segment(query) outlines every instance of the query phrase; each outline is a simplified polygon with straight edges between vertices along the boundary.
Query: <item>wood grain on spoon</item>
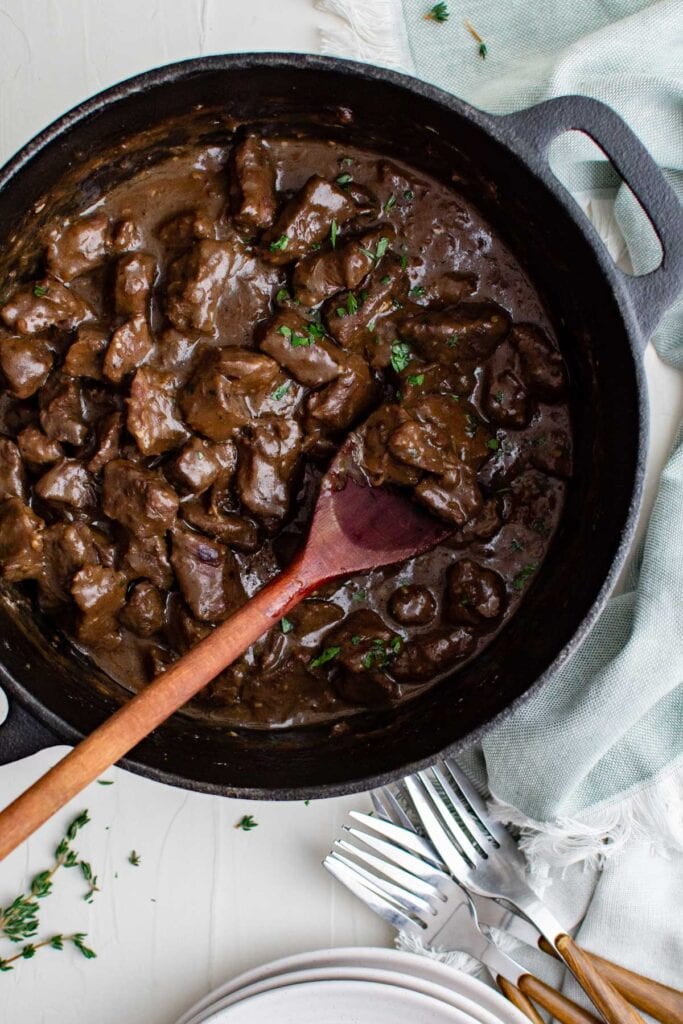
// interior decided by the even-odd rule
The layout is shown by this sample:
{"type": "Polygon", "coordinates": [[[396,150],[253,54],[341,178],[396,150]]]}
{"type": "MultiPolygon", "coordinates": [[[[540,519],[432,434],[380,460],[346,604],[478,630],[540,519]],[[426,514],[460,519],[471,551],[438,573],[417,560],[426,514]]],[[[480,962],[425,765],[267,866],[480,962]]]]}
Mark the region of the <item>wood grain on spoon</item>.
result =
{"type": "Polygon", "coordinates": [[[346,475],[348,443],[340,452],[324,478],[305,549],[290,566],[219,627],[117,711],[0,814],[0,860],[6,856],[101,773],[115,763],[196,694],[307,595],[329,579],[400,561],[429,549],[450,533],[450,528],[427,514],[405,496],[380,488],[373,488],[346,475]]]}

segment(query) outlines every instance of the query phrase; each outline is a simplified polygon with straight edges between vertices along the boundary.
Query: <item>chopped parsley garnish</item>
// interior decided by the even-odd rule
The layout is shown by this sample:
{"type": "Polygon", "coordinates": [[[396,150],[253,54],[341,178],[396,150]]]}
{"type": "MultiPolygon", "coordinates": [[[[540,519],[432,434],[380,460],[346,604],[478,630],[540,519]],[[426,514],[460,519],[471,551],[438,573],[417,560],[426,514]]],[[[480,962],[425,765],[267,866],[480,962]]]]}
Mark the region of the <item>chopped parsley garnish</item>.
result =
{"type": "Polygon", "coordinates": [[[341,646],[333,646],[326,648],[314,659],[310,663],[310,667],[317,668],[335,659],[339,654],[341,650],[341,646]]]}
{"type": "Polygon", "coordinates": [[[289,390],[291,384],[291,380],[287,380],[275,390],[272,394],[272,398],[276,401],[281,401],[285,396],[289,390]]]}
{"type": "Polygon", "coordinates": [[[538,563],[532,563],[524,566],[516,576],[513,581],[513,588],[517,591],[522,591],[526,583],[533,574],[534,574],[538,567],[538,563]]]}
{"type": "Polygon", "coordinates": [[[403,192],[404,199],[408,202],[410,202],[414,199],[415,195],[413,190],[408,189],[403,192]]]}
{"type": "Polygon", "coordinates": [[[410,375],[407,378],[408,383],[414,386],[421,386],[424,382],[425,377],[423,373],[418,374],[410,375]]]}
{"type": "Polygon", "coordinates": [[[437,2],[425,15],[425,19],[442,23],[448,20],[449,14],[448,7],[445,2],[437,2]]]}
{"type": "Polygon", "coordinates": [[[336,248],[336,244],[339,231],[338,226],[336,220],[333,220],[331,224],[330,231],[330,240],[332,248],[336,248]]]}
{"type": "Polygon", "coordinates": [[[400,257],[400,262],[401,268],[405,270],[407,267],[407,257],[404,253],[400,257]]]}
{"type": "Polygon", "coordinates": [[[402,641],[399,636],[394,636],[386,647],[384,643],[380,638],[373,639],[371,649],[365,655],[362,660],[362,664],[365,669],[379,668],[381,669],[386,668],[393,658],[397,656],[401,649],[402,641]]]}
{"type": "Polygon", "coordinates": [[[385,285],[390,283],[391,279],[390,275],[386,274],[388,275],[384,275],[380,280],[380,283],[385,285]]]}
{"type": "Polygon", "coordinates": [[[453,348],[457,346],[459,339],[459,335],[455,332],[447,341],[447,347],[453,348]]]}
{"type": "Polygon", "coordinates": [[[494,397],[497,404],[501,404],[502,403],[504,398],[504,392],[499,390],[495,393],[494,397]]]}
{"type": "Polygon", "coordinates": [[[359,305],[358,301],[353,293],[354,292],[349,292],[347,298],[346,305],[346,309],[349,315],[353,315],[358,311],[359,305]]]}
{"type": "Polygon", "coordinates": [[[342,307],[337,307],[335,311],[337,316],[341,318],[345,317],[347,314],[346,308],[342,307]]]}
{"type": "Polygon", "coordinates": [[[353,646],[356,646],[360,643],[362,639],[361,635],[357,634],[356,634],[351,637],[351,642],[353,646]]]}
{"type": "Polygon", "coordinates": [[[378,262],[387,250],[389,243],[389,239],[383,235],[378,242],[374,253],[369,249],[360,246],[362,252],[373,260],[373,262],[378,262]]]}
{"type": "Polygon", "coordinates": [[[269,247],[270,251],[272,252],[279,251],[277,250],[283,251],[287,248],[288,244],[288,239],[286,235],[281,235],[277,241],[271,243],[269,247]]]}
{"type": "Polygon", "coordinates": [[[352,596],[352,600],[365,600],[367,597],[367,589],[361,588],[354,592],[352,596]]]}
{"type": "Polygon", "coordinates": [[[409,292],[410,297],[422,297],[425,293],[425,288],[421,286],[416,286],[411,288],[409,292]]]}
{"type": "Polygon", "coordinates": [[[510,545],[512,549],[517,552],[523,550],[523,547],[519,541],[513,538],[510,545]]]}
{"type": "Polygon", "coordinates": [[[288,301],[290,298],[290,294],[286,288],[280,288],[276,294],[276,302],[281,303],[288,301]]]}
{"type": "Polygon", "coordinates": [[[384,204],[383,209],[384,213],[388,213],[396,204],[396,196],[392,193],[388,198],[384,204]]]}
{"type": "Polygon", "coordinates": [[[288,618],[284,617],[280,620],[280,625],[282,633],[285,635],[292,631],[294,627],[292,622],[288,618]]]}
{"type": "Polygon", "coordinates": [[[498,451],[500,447],[500,443],[498,439],[494,437],[487,440],[486,445],[490,450],[494,451],[498,451]]]}
{"type": "Polygon", "coordinates": [[[309,335],[305,336],[294,333],[290,339],[292,348],[303,347],[308,347],[314,344],[315,339],[309,335]]]}
{"type": "Polygon", "coordinates": [[[406,369],[411,358],[411,350],[408,343],[397,340],[392,343],[391,350],[392,354],[390,360],[392,368],[398,373],[406,369]]]}
{"type": "Polygon", "coordinates": [[[44,297],[48,292],[48,287],[45,286],[35,285],[33,291],[34,295],[39,298],[44,297]]]}
{"type": "Polygon", "coordinates": [[[288,326],[283,324],[278,328],[278,332],[286,338],[291,340],[293,334],[292,329],[288,326]]]}
{"type": "Polygon", "coordinates": [[[335,179],[338,185],[343,186],[349,184],[353,179],[351,173],[344,173],[335,179]]]}
{"type": "Polygon", "coordinates": [[[259,826],[252,815],[244,815],[235,826],[236,829],[240,829],[247,832],[259,826]]]}
{"type": "Polygon", "coordinates": [[[354,162],[353,158],[349,157],[350,156],[346,156],[341,159],[341,164],[345,166],[349,166],[350,165],[354,162]]]}

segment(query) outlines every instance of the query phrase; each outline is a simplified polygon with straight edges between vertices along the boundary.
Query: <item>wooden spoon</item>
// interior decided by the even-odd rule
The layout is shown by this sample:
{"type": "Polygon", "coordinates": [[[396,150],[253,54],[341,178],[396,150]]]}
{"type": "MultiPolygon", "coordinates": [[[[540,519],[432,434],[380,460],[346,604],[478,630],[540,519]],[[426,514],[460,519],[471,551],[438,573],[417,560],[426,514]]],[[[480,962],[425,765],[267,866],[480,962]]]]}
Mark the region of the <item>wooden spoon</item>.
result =
{"type": "Polygon", "coordinates": [[[400,561],[427,550],[452,532],[447,525],[430,516],[405,495],[367,485],[358,472],[351,473],[353,436],[342,448],[323,479],[308,538],[303,550],[286,571],[268,584],[232,616],[130,700],[5,809],[0,814],[0,861],[71,799],[175,712],[318,586],[334,578],[400,561]]]}

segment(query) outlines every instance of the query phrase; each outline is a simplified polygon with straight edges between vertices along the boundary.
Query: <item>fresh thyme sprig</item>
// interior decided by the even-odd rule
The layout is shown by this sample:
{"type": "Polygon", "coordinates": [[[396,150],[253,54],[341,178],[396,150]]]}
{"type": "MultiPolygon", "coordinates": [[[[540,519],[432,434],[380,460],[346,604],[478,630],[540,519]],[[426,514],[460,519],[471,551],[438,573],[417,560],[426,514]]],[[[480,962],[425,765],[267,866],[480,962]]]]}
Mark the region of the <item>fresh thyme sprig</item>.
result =
{"type": "Polygon", "coordinates": [[[478,51],[479,55],[482,59],[486,58],[488,51],[487,45],[471,23],[467,19],[464,23],[467,30],[478,44],[478,51]]]}
{"type": "Polygon", "coordinates": [[[0,959],[0,972],[7,972],[14,969],[13,965],[17,960],[33,958],[39,949],[49,947],[59,951],[63,950],[65,944],[71,944],[87,959],[96,958],[97,954],[90,948],[86,946],[84,941],[86,937],[85,933],[75,933],[67,935],[57,934],[49,938],[36,943],[28,943],[18,952],[10,957],[0,959]]]}
{"type": "Polygon", "coordinates": [[[93,958],[96,954],[84,944],[85,934],[59,935],[35,943],[30,941],[36,934],[39,924],[40,901],[52,892],[54,876],[60,868],[71,868],[79,866],[89,887],[84,896],[85,901],[91,902],[95,892],[99,890],[97,879],[90,864],[80,859],[79,854],[71,845],[78,833],[90,820],[87,809],[71,822],[55,850],[54,861],[51,867],[35,875],[30,883],[28,892],[20,894],[13,902],[0,909],[0,933],[13,943],[26,943],[19,952],[7,958],[0,958],[0,971],[13,970],[12,965],[17,959],[31,959],[37,950],[49,946],[56,949],[62,949],[65,943],[71,943],[87,958],[93,958]]]}
{"type": "Polygon", "coordinates": [[[443,2],[439,2],[434,5],[424,16],[426,20],[432,20],[441,23],[447,21],[449,14],[447,3],[443,2]]]}

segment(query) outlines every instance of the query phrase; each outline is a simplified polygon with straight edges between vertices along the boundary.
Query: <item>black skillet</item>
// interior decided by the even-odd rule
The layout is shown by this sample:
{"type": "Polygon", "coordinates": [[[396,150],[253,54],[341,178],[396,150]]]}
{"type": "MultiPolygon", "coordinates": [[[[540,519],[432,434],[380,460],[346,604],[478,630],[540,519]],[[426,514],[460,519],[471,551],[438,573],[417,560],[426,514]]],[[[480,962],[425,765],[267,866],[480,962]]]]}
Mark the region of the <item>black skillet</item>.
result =
{"type": "MultiPolygon", "coordinates": [[[[647,339],[683,282],[683,215],[676,198],[644,147],[613,111],[591,98],[565,96],[508,116],[490,116],[429,85],[392,72],[350,62],[289,54],[249,54],[212,57],[176,64],[131,79],[78,106],[34,139],[0,171],[0,253],[18,232],[25,236],[51,215],[94,201],[99,191],[148,161],[163,158],[166,144],[181,142],[188,129],[179,123],[159,132],[163,120],[187,114],[196,125],[206,124],[208,107],[269,130],[328,135],[398,157],[456,187],[471,197],[528,268],[550,311],[570,370],[575,438],[575,471],[560,527],[548,556],[517,615],[477,659],[418,698],[391,711],[358,717],[351,731],[337,734],[325,728],[233,733],[179,713],[131,752],[122,765],[149,778],[196,790],[234,796],[279,799],[326,796],[366,789],[421,767],[441,752],[461,750],[537,691],[580,644],[603,607],[626,556],[636,523],[644,475],[648,415],[642,356],[647,339]],[[664,256],[658,269],[642,277],[627,277],[615,266],[584,214],[550,171],[546,154],[551,140],[569,128],[584,131],[598,142],[642,203],[660,239],[664,256]],[[158,130],[154,142],[117,150],[97,169],[79,174],[80,166],[124,139],[151,128],[158,130]],[[64,197],[54,187],[67,171],[77,184],[64,197]],[[48,203],[37,212],[33,205],[45,195],[48,203]]],[[[9,597],[0,604],[0,682],[10,696],[10,715],[0,730],[0,764],[58,742],[73,743],[92,730],[122,702],[123,691],[78,660],[63,641],[9,597]]]]}

